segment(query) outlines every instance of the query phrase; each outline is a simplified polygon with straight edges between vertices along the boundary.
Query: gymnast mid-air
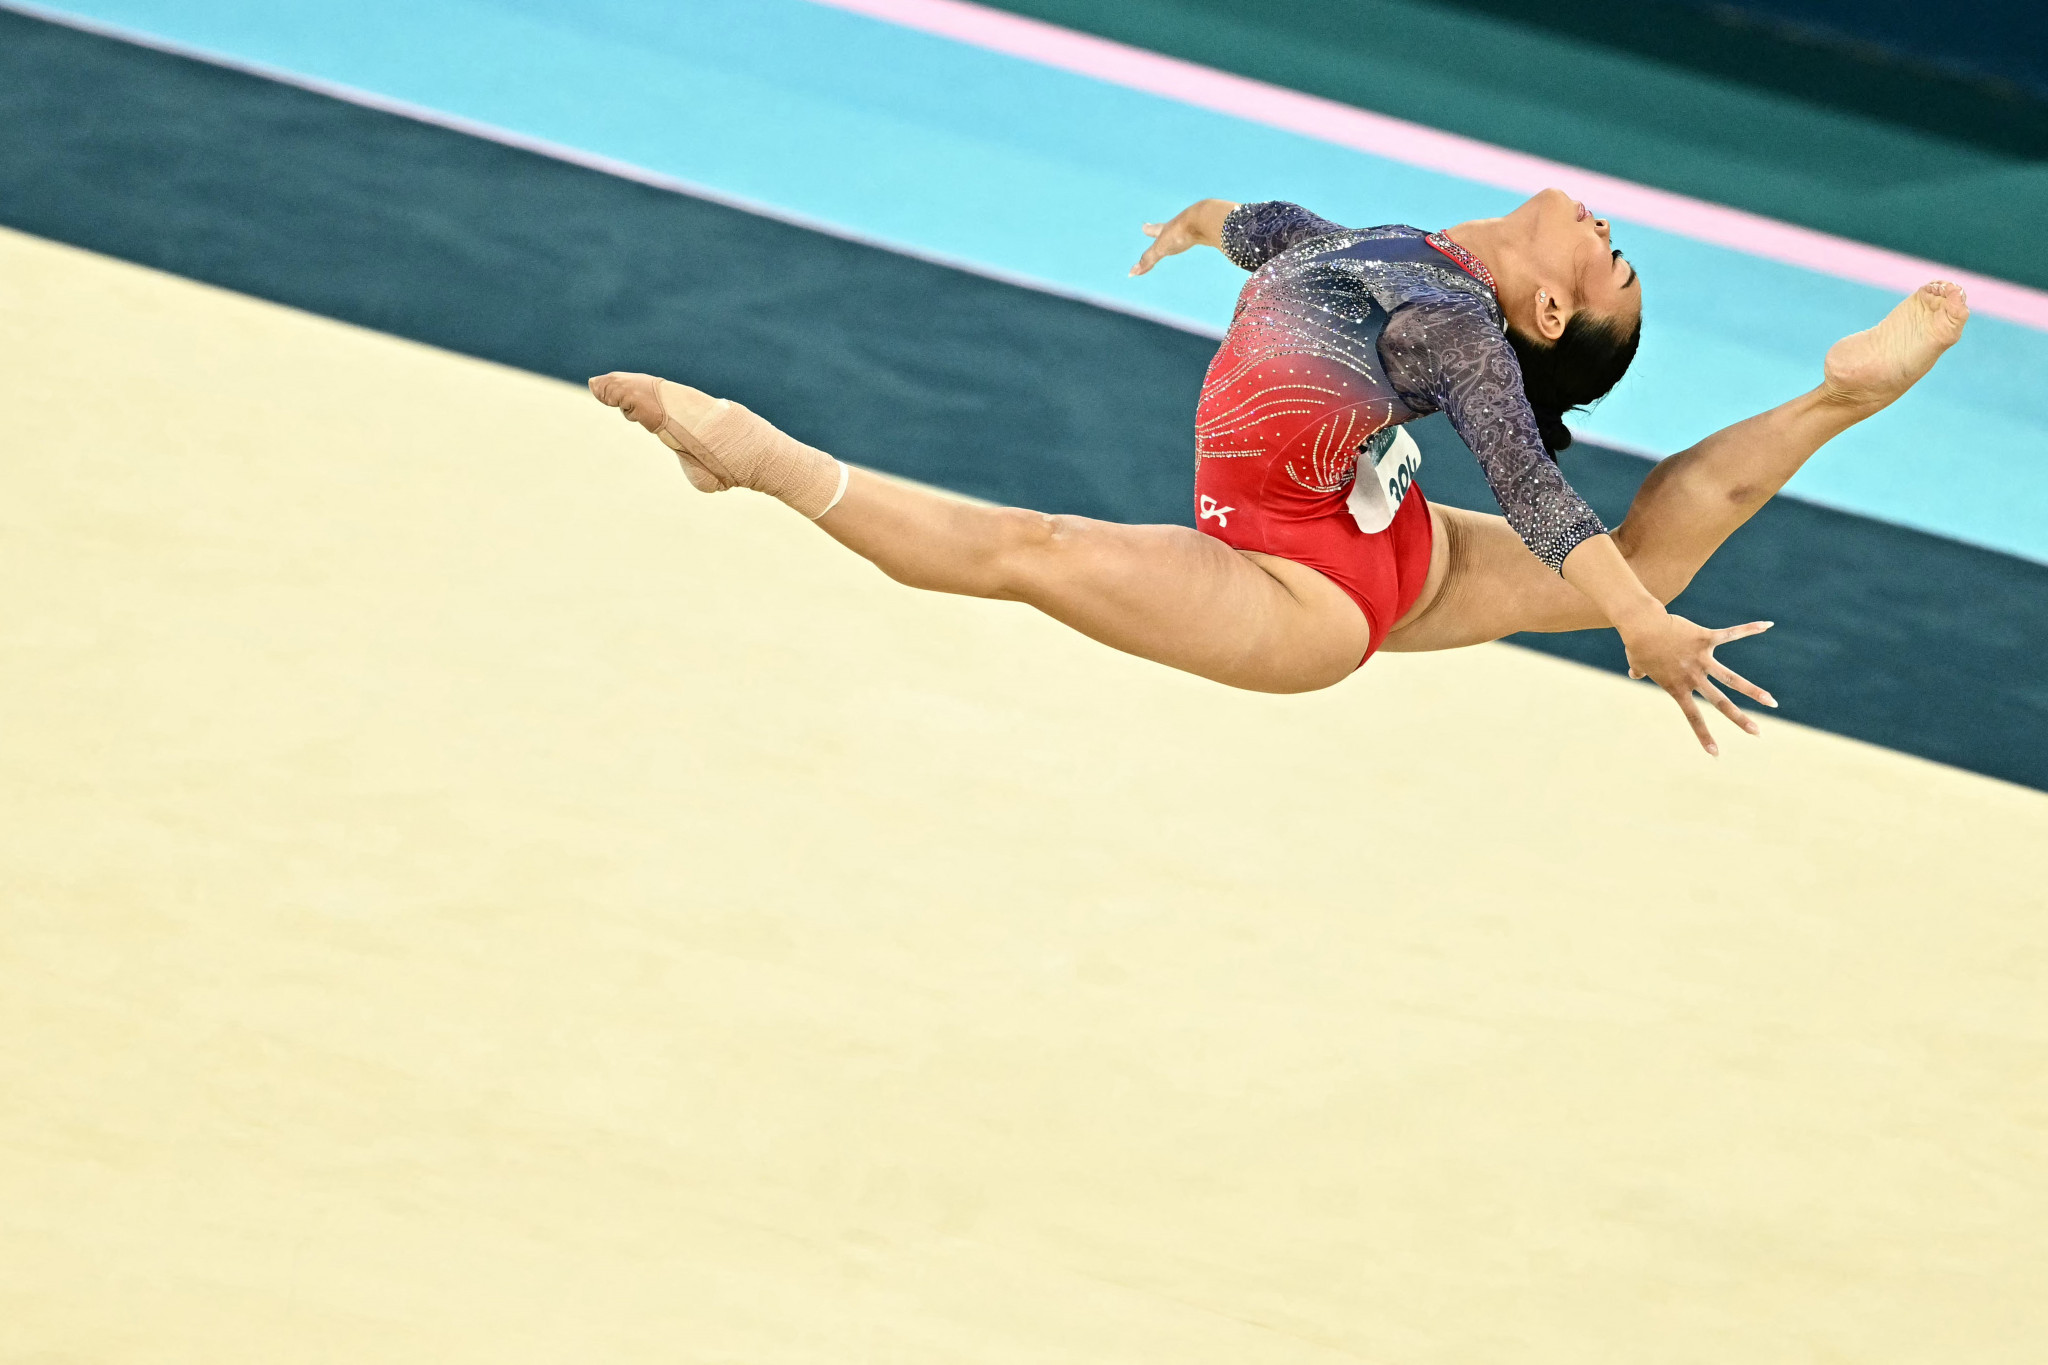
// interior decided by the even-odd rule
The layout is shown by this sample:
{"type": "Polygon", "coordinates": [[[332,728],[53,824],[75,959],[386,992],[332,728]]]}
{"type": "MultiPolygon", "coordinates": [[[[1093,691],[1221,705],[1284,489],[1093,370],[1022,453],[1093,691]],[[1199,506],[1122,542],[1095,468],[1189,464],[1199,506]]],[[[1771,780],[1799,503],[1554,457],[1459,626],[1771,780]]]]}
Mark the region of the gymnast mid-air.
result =
{"type": "Polygon", "coordinates": [[[1132,274],[1196,245],[1214,246],[1251,274],[1203,387],[1195,422],[1197,526],[1131,525],[982,505],[850,467],[788,436],[742,406],[647,374],[613,373],[590,380],[594,395],[668,444],[700,491],[748,487],[780,498],[897,581],[933,591],[1025,602],[1105,645],[1236,687],[1269,692],[1311,691],[1337,683],[1378,650],[1427,651],[1470,645],[1521,631],[1618,630],[1632,676],[1651,678],[1678,703],[1707,753],[1719,753],[1695,696],[1752,734],[1757,728],[1716,683],[1773,707],[1774,698],[1715,658],[1716,647],[1769,629],[1767,621],[1710,630],[1665,610],[1707,559],[1828,440],[1897,399],[1959,338],[1969,315],[1963,290],[1946,281],[1924,285],[1875,326],[1835,343],[1814,391],[1721,431],[1651,468],[1622,523],[1610,532],[1562,476],[1554,454],[1571,443],[1563,415],[1606,394],[1628,369],[1642,329],[1641,285],[1601,220],[1560,190],[1545,190],[1508,214],[1429,233],[1402,226],[1347,230],[1292,204],[1201,201],[1159,226],[1132,274]],[[1505,517],[1428,504],[1413,476],[1420,457],[1399,424],[1441,410],[1476,456],[1505,517]]]}

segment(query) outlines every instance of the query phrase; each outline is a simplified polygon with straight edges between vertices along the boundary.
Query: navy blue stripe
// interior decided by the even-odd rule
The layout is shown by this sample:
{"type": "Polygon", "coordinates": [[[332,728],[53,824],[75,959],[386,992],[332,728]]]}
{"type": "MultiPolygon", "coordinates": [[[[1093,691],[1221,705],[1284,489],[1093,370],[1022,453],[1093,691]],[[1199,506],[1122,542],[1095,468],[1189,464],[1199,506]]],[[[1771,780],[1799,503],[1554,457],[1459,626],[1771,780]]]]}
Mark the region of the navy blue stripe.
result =
{"type": "MultiPolygon", "coordinates": [[[[1189,520],[1192,414],[1211,343],[1165,327],[840,240],[232,72],[0,12],[0,221],[20,229],[362,325],[573,381],[615,367],[668,373],[744,400],[804,437],[858,462],[995,500],[1134,522],[1189,520]]],[[[2048,568],[1814,507],[1782,501],[1765,510],[1700,577],[1680,608],[1713,624],[1769,616],[1781,628],[1741,649],[1736,665],[1775,689],[1790,718],[2048,790],[2048,696],[2039,641],[2048,636],[2048,568]]],[[[1632,457],[1580,446],[1565,456],[1568,473],[1606,517],[1616,520],[1646,466],[1632,457]]],[[[1444,426],[1421,424],[1430,496],[1477,507],[1489,501],[1471,460],[1444,426]]],[[[1519,642],[1611,669],[1619,659],[1612,635],[1600,632],[1519,642]]]]}

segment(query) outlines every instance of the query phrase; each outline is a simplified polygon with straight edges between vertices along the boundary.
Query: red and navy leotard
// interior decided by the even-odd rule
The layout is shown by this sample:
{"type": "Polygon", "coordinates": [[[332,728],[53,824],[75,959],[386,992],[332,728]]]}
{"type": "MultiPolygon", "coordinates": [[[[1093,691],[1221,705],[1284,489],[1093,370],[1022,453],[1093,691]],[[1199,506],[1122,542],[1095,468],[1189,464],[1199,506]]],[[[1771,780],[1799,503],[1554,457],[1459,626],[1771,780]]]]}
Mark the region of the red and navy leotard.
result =
{"type": "Polygon", "coordinates": [[[1556,571],[1575,546],[1607,529],[1564,479],[1542,444],[1486,268],[1447,238],[1404,226],[1346,230],[1291,203],[1242,204],[1225,218],[1222,248],[1235,263],[1253,272],[1204,385],[1197,417],[1197,526],[1237,548],[1278,555],[1319,570],[1355,599],[1371,625],[1370,653],[1419,595],[1427,572],[1432,534],[1426,500],[1401,477],[1393,486],[1400,505],[1383,529],[1367,532],[1346,506],[1362,455],[1378,455],[1393,427],[1441,410],[1476,456],[1510,523],[1536,556],[1556,571]]]}

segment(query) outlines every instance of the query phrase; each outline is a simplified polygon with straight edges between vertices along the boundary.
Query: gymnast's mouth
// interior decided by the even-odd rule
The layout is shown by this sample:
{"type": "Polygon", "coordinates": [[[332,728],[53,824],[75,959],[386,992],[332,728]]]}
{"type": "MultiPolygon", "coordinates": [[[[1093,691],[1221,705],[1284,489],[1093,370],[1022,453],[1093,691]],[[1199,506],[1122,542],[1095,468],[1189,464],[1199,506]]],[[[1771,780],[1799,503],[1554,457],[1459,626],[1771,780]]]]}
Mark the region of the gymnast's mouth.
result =
{"type": "Polygon", "coordinates": [[[1577,217],[1577,221],[1584,221],[1589,213],[1583,202],[1576,202],[1577,217]]]}

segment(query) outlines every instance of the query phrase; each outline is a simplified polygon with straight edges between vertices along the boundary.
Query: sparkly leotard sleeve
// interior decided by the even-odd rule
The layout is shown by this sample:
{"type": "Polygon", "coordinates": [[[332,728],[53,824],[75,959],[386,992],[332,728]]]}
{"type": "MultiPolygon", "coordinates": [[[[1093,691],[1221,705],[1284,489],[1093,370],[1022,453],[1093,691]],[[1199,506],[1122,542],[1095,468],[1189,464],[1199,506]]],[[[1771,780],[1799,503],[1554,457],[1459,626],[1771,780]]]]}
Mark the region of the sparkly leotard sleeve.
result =
{"type": "Polygon", "coordinates": [[[1242,204],[1225,218],[1223,252],[1244,269],[1298,270],[1301,300],[1316,316],[1315,330],[1340,343],[1344,332],[1368,326],[1367,299],[1383,309],[1375,353],[1400,400],[1417,416],[1442,410],[1475,456],[1510,525],[1539,559],[1556,572],[1576,546],[1607,531],[1597,515],[1571,487],[1544,446],[1522,387],[1520,366],[1506,336],[1493,290],[1454,262],[1462,253],[1444,239],[1404,226],[1349,230],[1287,202],[1242,204]],[[1333,259],[1332,247],[1395,236],[1424,238],[1444,256],[1440,266],[1333,259]]]}
{"type": "Polygon", "coordinates": [[[1231,261],[1247,271],[1255,271],[1275,256],[1304,241],[1345,231],[1340,225],[1328,221],[1298,205],[1283,201],[1240,204],[1225,217],[1222,233],[1222,250],[1231,261]]]}
{"type": "Polygon", "coordinates": [[[1482,308],[1465,297],[1432,298],[1419,289],[1413,299],[1392,311],[1378,344],[1384,371],[1405,403],[1419,413],[1443,411],[1478,460],[1489,486],[1512,527],[1533,553],[1554,571],[1561,571],[1564,559],[1583,541],[1606,533],[1606,526],[1569,484],[1542,443],[1534,417],[1522,389],[1519,361],[1504,335],[1482,308]]]}

